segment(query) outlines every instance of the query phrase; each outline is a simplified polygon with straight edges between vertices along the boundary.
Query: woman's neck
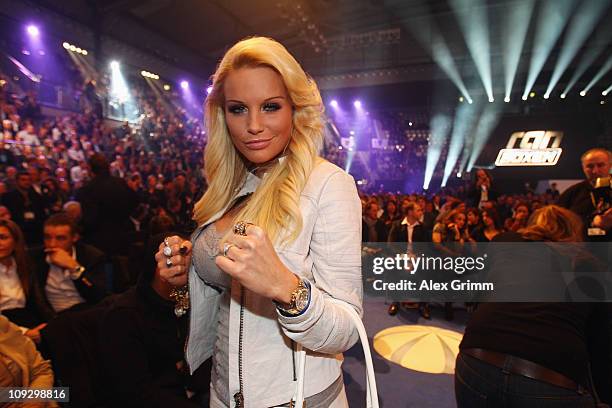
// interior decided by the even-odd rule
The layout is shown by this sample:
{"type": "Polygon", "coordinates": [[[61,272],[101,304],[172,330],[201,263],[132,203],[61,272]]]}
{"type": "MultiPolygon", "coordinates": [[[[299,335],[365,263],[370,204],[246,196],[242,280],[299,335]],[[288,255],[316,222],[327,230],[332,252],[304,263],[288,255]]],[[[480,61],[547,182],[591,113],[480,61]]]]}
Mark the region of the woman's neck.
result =
{"type": "Polygon", "coordinates": [[[10,255],[1,259],[0,258],[0,263],[6,267],[8,268],[12,265],[13,261],[12,255],[10,255]]]}

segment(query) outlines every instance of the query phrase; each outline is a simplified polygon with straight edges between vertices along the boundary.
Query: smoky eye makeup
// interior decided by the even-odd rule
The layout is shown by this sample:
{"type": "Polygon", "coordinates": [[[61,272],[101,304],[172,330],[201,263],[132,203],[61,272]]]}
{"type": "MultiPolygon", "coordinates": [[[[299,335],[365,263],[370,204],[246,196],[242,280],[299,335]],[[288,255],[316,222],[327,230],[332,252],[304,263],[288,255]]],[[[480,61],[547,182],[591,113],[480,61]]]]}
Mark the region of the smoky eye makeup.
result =
{"type": "Polygon", "coordinates": [[[246,112],[247,108],[243,105],[242,104],[230,103],[226,108],[228,112],[232,113],[233,114],[238,114],[246,112]]]}
{"type": "Polygon", "coordinates": [[[281,105],[279,103],[273,102],[267,102],[262,106],[262,110],[266,112],[272,112],[277,111],[281,109],[281,105]]]}

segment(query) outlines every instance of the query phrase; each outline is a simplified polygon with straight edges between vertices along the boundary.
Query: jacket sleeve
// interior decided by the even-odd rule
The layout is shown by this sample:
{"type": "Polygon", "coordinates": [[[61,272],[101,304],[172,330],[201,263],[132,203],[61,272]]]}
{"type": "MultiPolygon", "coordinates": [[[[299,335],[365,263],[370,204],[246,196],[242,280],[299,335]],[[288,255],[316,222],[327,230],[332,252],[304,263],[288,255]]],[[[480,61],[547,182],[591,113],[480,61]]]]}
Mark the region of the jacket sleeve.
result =
{"type": "Polygon", "coordinates": [[[312,351],[333,354],[345,351],[355,344],[359,338],[357,330],[347,312],[331,302],[331,297],[346,302],[361,316],[363,295],[361,267],[361,205],[353,178],[343,171],[337,171],[330,176],[324,184],[318,200],[317,216],[310,244],[310,251],[313,261],[313,272],[314,282],[311,282],[311,297],[309,306],[302,315],[289,317],[278,313],[278,318],[285,335],[312,351]]]}

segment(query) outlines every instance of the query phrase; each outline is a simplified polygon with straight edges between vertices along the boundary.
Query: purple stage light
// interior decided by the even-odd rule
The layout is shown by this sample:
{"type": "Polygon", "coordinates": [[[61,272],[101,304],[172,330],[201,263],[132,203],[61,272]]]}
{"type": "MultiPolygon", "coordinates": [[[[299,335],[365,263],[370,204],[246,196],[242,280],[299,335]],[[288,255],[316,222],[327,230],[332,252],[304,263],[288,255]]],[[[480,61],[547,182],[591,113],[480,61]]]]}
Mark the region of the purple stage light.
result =
{"type": "Polygon", "coordinates": [[[180,82],[180,85],[183,90],[187,90],[189,87],[189,82],[185,80],[184,80],[180,82]]]}
{"type": "Polygon", "coordinates": [[[213,86],[211,85],[209,86],[208,86],[206,90],[207,94],[210,94],[212,92],[213,88],[213,86]]]}
{"type": "Polygon", "coordinates": [[[330,106],[334,108],[338,108],[338,104],[337,100],[333,99],[335,100],[333,100],[330,102],[330,106]]]}
{"type": "Polygon", "coordinates": [[[362,106],[361,101],[359,100],[355,100],[353,104],[355,108],[360,109],[362,106]]]}
{"type": "Polygon", "coordinates": [[[28,34],[33,37],[38,37],[39,33],[39,31],[38,27],[32,24],[29,24],[26,29],[28,34]]]}

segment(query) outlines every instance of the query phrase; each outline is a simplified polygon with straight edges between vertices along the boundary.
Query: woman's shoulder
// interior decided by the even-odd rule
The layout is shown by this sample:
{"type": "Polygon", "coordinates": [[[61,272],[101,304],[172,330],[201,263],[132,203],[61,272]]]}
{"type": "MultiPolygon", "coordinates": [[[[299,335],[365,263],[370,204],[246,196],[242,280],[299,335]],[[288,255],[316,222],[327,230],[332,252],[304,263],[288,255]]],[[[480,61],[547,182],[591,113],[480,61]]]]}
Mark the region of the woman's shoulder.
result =
{"type": "Polygon", "coordinates": [[[318,158],[310,174],[302,194],[308,196],[317,198],[323,190],[329,189],[336,190],[340,189],[346,191],[348,190],[356,193],[356,188],[354,178],[342,169],[334,164],[322,158],[318,158]]]}

